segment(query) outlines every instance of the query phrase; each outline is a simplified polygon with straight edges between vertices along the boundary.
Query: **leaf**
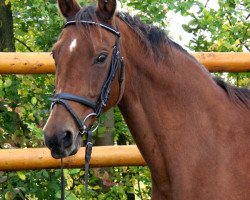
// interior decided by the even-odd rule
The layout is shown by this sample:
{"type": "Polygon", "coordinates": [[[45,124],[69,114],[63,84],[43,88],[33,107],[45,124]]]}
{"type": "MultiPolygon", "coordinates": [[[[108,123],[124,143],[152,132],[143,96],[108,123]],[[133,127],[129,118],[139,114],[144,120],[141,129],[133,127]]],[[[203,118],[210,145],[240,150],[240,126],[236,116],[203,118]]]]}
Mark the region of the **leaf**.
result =
{"type": "Polygon", "coordinates": [[[98,185],[95,186],[91,188],[94,190],[98,190],[102,188],[98,185]]]}
{"type": "Polygon", "coordinates": [[[69,169],[69,174],[72,175],[78,174],[81,170],[82,169],[71,169],[70,171],[69,169]]]}
{"type": "Polygon", "coordinates": [[[61,198],[61,194],[60,191],[58,191],[55,196],[58,200],[59,199],[61,198]]]}
{"type": "Polygon", "coordinates": [[[11,3],[11,0],[6,0],[4,1],[5,5],[7,5],[11,3]]]}
{"type": "Polygon", "coordinates": [[[34,106],[37,102],[37,98],[36,97],[32,97],[31,102],[34,106]]]}
{"type": "Polygon", "coordinates": [[[45,178],[49,178],[49,174],[45,169],[44,171],[43,169],[42,174],[45,178]]]}
{"type": "Polygon", "coordinates": [[[19,178],[23,181],[27,180],[26,179],[26,176],[23,172],[19,171],[18,170],[17,174],[19,178]]]}
{"type": "Polygon", "coordinates": [[[12,84],[12,80],[10,79],[6,79],[4,83],[4,87],[10,87],[12,84]]]}
{"type": "Polygon", "coordinates": [[[0,183],[5,183],[3,182],[7,181],[8,177],[6,176],[4,176],[0,178],[0,183]]]}
{"type": "Polygon", "coordinates": [[[15,195],[14,194],[13,192],[8,191],[5,195],[5,199],[8,200],[14,200],[15,195]]]}

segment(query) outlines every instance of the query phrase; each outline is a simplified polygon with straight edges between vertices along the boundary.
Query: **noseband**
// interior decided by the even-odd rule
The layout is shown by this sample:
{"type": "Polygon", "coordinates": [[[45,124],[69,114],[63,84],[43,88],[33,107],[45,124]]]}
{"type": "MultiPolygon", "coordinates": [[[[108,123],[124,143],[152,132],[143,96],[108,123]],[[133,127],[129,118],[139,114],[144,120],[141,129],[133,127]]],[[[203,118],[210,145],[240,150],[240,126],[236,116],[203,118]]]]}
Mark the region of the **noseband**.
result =
{"type": "Polygon", "coordinates": [[[98,26],[110,32],[115,35],[115,44],[113,48],[113,51],[108,74],[102,86],[100,94],[96,102],[94,102],[85,97],[83,97],[68,93],[59,93],[55,95],[52,99],[51,110],[55,104],[62,104],[71,115],[74,120],[75,121],[81,135],[83,135],[92,127],[87,127],[85,123],[89,117],[96,116],[94,117],[98,118],[102,112],[103,108],[107,105],[107,102],[109,98],[111,87],[111,85],[115,77],[120,63],[120,73],[118,81],[119,81],[119,90],[118,99],[120,98],[121,86],[123,81],[124,73],[124,66],[123,59],[120,54],[119,39],[120,33],[111,26],[98,23],[91,21],[68,21],[64,28],[70,25],[74,25],[78,23],[98,26]],[[91,108],[94,112],[84,118],[83,122],[80,118],[70,106],[67,101],[71,101],[76,102],[83,105],[91,108]]]}
{"type": "MultiPolygon", "coordinates": [[[[70,25],[74,25],[78,23],[98,26],[105,29],[115,35],[115,45],[114,45],[108,74],[102,86],[100,94],[96,102],[94,102],[85,97],[83,97],[68,93],[59,93],[55,95],[52,99],[51,110],[55,104],[60,104],[64,106],[66,110],[70,113],[76,124],[79,130],[79,134],[82,135],[86,134],[87,136],[86,146],[85,153],[85,199],[87,199],[88,177],[89,164],[91,156],[93,143],[91,142],[92,132],[96,130],[98,126],[92,130],[89,130],[92,128],[86,126],[86,123],[89,118],[94,116],[98,118],[102,112],[103,109],[107,104],[110,94],[111,89],[111,85],[115,77],[120,63],[120,73],[118,78],[119,84],[119,91],[117,99],[117,103],[120,98],[121,92],[121,88],[124,77],[124,66],[123,59],[120,54],[119,39],[120,33],[111,26],[98,23],[91,21],[68,21],[64,28],[70,25]],[[88,107],[92,109],[93,113],[88,114],[83,121],[79,117],[69,104],[68,101],[72,101],[88,107]]],[[[61,158],[61,200],[64,200],[64,182],[63,163],[61,158]]]]}

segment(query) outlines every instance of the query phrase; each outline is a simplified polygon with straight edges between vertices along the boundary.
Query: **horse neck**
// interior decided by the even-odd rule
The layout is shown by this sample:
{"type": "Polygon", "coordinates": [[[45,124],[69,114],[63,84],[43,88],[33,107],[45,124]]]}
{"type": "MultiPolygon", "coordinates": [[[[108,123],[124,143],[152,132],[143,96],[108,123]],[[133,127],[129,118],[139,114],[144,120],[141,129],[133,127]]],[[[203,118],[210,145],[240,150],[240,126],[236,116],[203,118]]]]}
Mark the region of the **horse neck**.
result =
{"type": "MultiPolygon", "coordinates": [[[[190,55],[181,50],[177,49],[169,44],[162,44],[159,48],[164,58],[159,59],[149,51],[146,48],[133,31],[128,26],[122,26],[121,31],[121,52],[124,57],[126,69],[125,80],[125,89],[123,97],[120,103],[120,108],[124,116],[128,118],[128,125],[130,125],[130,120],[132,117],[132,131],[135,124],[140,125],[139,121],[144,121],[140,130],[147,129],[144,123],[151,124],[157,119],[156,124],[167,124],[166,119],[180,122],[177,117],[185,117],[186,114],[191,118],[204,110],[212,108],[215,109],[216,103],[226,100],[225,95],[210,76],[206,69],[202,66],[190,55]],[[162,122],[162,116],[165,116],[162,122]]],[[[133,135],[137,138],[137,133],[133,135]]],[[[169,125],[173,124],[169,122],[169,125]]]]}
{"type": "MultiPolygon", "coordinates": [[[[169,191],[168,184],[171,177],[164,177],[161,173],[171,172],[173,163],[183,156],[177,155],[182,153],[181,148],[185,149],[186,145],[193,145],[197,147],[202,144],[197,137],[209,137],[213,136],[212,131],[218,116],[218,112],[227,114],[225,108],[216,105],[227,104],[226,94],[220,89],[212,79],[207,71],[191,56],[186,53],[167,44],[163,44],[160,48],[162,53],[166,58],[156,61],[155,57],[148,52],[132,30],[124,25],[121,29],[121,52],[124,57],[126,69],[125,80],[125,88],[123,97],[119,104],[120,109],[138,146],[152,173],[153,182],[159,182],[159,179],[167,184],[162,183],[163,191],[169,191]],[[187,137],[191,137],[195,139],[188,143],[187,137]]],[[[190,158],[195,151],[190,150],[187,154],[190,158]]]]}

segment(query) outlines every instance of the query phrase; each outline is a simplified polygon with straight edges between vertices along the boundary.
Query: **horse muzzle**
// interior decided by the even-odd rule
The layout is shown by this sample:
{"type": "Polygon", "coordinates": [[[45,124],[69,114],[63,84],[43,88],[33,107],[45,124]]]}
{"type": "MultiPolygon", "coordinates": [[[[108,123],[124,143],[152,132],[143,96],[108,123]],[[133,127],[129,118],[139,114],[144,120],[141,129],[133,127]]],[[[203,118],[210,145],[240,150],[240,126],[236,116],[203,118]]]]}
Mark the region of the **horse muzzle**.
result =
{"type": "Polygon", "coordinates": [[[81,140],[81,136],[77,134],[76,139],[74,136],[73,132],[69,131],[68,130],[60,133],[55,134],[51,136],[50,137],[48,133],[47,135],[46,128],[44,131],[44,135],[45,145],[50,149],[52,157],[56,159],[65,157],[76,154],[80,147],[81,140]]]}

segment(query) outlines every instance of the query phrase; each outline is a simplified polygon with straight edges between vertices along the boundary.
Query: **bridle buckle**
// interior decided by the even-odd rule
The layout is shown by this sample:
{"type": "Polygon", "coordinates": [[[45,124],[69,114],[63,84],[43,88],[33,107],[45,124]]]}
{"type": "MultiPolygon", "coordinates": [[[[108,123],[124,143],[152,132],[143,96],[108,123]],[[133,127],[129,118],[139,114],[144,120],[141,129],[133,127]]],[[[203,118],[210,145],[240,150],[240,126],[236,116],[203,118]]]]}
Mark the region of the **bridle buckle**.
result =
{"type": "Polygon", "coordinates": [[[91,113],[87,115],[84,119],[82,123],[83,125],[83,131],[79,132],[79,134],[83,136],[85,134],[89,131],[94,132],[98,129],[99,125],[100,124],[98,120],[97,119],[96,124],[93,128],[93,126],[89,127],[86,125],[87,120],[91,117],[97,117],[97,114],[95,113],[91,113]]]}

